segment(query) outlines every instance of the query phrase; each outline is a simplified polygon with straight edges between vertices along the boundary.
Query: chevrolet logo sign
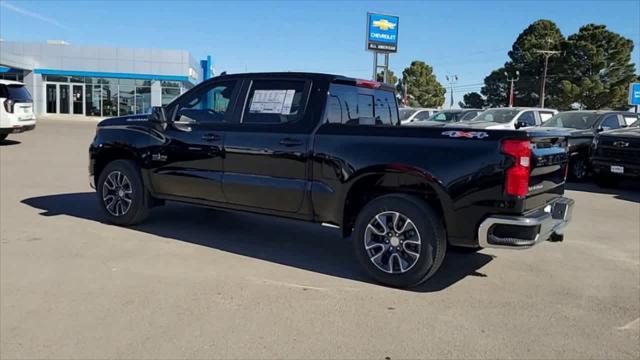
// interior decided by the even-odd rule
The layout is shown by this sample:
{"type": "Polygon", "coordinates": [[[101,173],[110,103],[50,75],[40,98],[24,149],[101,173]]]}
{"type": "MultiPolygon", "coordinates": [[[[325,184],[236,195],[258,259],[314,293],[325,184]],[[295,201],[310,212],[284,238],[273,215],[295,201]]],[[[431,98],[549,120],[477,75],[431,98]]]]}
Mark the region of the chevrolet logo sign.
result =
{"type": "Polygon", "coordinates": [[[386,31],[390,29],[394,29],[395,28],[397,24],[391,22],[386,19],[380,19],[382,20],[377,20],[372,22],[373,27],[376,27],[383,31],[386,31]]]}
{"type": "Polygon", "coordinates": [[[614,146],[622,148],[623,147],[627,147],[629,146],[629,142],[623,141],[617,141],[613,142],[613,144],[614,146]]]}

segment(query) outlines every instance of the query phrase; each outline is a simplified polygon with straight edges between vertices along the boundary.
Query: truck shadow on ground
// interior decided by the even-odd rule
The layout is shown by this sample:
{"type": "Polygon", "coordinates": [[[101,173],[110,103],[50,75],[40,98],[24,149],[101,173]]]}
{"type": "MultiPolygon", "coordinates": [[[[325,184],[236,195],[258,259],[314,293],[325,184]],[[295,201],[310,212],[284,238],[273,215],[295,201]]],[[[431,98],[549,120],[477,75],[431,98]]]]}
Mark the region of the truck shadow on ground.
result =
{"type": "Polygon", "coordinates": [[[19,141],[7,139],[0,141],[0,146],[4,146],[17,145],[22,143],[19,141]]]}
{"type": "Polygon", "coordinates": [[[617,199],[633,202],[640,203],[640,182],[635,181],[632,179],[620,179],[614,186],[602,187],[590,182],[567,182],[565,186],[566,190],[587,192],[612,195],[617,199]]]}
{"type": "MultiPolygon", "coordinates": [[[[355,261],[350,242],[343,240],[337,230],[324,228],[316,224],[252,214],[214,210],[199,207],[170,203],[165,206],[153,209],[149,218],[145,223],[132,227],[133,230],[203,246],[241,255],[329,275],[369,283],[373,282],[363,274],[355,261]]],[[[44,211],[39,215],[48,216],[65,215],[100,222],[105,220],[98,206],[95,193],[84,192],[52,195],[24,199],[22,203],[44,211]]],[[[459,253],[451,251],[447,255],[445,262],[436,275],[425,284],[409,291],[426,292],[436,292],[444,289],[469,276],[485,277],[477,271],[492,260],[493,256],[480,253],[459,253]]]]}

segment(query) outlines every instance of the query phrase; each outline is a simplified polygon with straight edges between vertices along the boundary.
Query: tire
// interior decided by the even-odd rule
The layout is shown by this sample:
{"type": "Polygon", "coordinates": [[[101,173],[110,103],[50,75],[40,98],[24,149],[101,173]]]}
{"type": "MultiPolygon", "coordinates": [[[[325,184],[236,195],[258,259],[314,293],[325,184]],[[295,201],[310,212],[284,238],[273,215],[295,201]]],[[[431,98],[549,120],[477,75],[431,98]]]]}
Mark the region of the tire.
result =
{"type": "Polygon", "coordinates": [[[8,134],[0,134],[0,142],[4,141],[8,136],[8,134]]]}
{"type": "Polygon", "coordinates": [[[569,166],[569,176],[571,181],[578,182],[584,181],[587,177],[588,173],[588,168],[587,161],[582,157],[576,157],[570,161],[569,166]]]}
{"type": "Polygon", "coordinates": [[[352,242],[356,256],[360,264],[369,275],[378,282],[394,287],[402,288],[416,286],[433,276],[444,261],[447,245],[445,231],[441,219],[426,202],[417,197],[403,194],[391,194],[379,197],[366,204],[358,215],[356,221],[354,235],[352,242]],[[383,227],[381,222],[388,222],[383,227]]]}
{"type": "Polygon", "coordinates": [[[150,200],[149,195],[144,187],[140,173],[139,167],[131,161],[127,160],[116,160],[108,164],[101,173],[96,187],[97,197],[101,207],[108,221],[109,222],[117,225],[128,226],[137,224],[143,221],[148,217],[150,200]]]}

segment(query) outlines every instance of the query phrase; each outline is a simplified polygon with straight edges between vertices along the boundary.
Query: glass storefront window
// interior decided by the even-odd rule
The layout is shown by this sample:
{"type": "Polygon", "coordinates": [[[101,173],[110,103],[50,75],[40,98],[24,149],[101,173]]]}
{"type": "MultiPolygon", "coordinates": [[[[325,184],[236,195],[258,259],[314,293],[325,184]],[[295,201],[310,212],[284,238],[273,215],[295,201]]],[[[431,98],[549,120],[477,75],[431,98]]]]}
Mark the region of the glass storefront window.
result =
{"type": "Polygon", "coordinates": [[[128,85],[119,85],[119,116],[129,115],[133,115],[135,112],[134,104],[135,100],[135,87],[128,85]]]}
{"type": "Polygon", "coordinates": [[[151,87],[136,87],[136,114],[145,114],[150,113],[151,105],[151,87]]]}
{"type": "Polygon", "coordinates": [[[170,81],[161,81],[161,85],[163,88],[166,87],[175,87],[179,88],[181,87],[181,83],[180,82],[170,81]]]}
{"type": "Polygon", "coordinates": [[[85,106],[86,110],[86,116],[101,116],[101,87],[97,85],[85,85],[86,97],[85,95],[86,102],[85,106]]]}
{"type": "Polygon", "coordinates": [[[67,76],[45,75],[45,81],[50,82],[68,82],[69,80],[67,76]]]}
{"type": "Polygon", "coordinates": [[[135,80],[135,84],[138,86],[142,86],[149,87],[151,86],[151,81],[149,80],[135,80]]]}
{"type": "Polygon", "coordinates": [[[180,95],[180,88],[162,88],[162,93],[161,98],[162,104],[163,106],[168,104],[180,95]]]}
{"type": "Polygon", "coordinates": [[[99,79],[99,83],[103,84],[102,87],[102,102],[103,112],[102,116],[118,116],[118,86],[114,79],[99,79]]]}
{"type": "Polygon", "coordinates": [[[70,80],[70,82],[75,83],[82,83],[84,82],[84,78],[82,77],[71,77],[70,80]]]}
{"type": "Polygon", "coordinates": [[[119,79],[118,82],[121,86],[124,85],[130,86],[134,86],[135,84],[135,80],[131,79],[119,79]]]}

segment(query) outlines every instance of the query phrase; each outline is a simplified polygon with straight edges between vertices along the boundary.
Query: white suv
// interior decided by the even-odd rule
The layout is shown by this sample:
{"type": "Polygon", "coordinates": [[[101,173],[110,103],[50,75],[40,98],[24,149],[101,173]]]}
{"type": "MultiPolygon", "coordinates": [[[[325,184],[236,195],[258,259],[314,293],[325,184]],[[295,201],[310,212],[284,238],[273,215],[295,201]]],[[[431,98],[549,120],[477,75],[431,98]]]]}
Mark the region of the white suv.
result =
{"type": "Polygon", "coordinates": [[[0,80],[0,141],[3,141],[10,133],[18,133],[35,129],[36,122],[31,95],[23,83],[7,80],[0,80]]]}

